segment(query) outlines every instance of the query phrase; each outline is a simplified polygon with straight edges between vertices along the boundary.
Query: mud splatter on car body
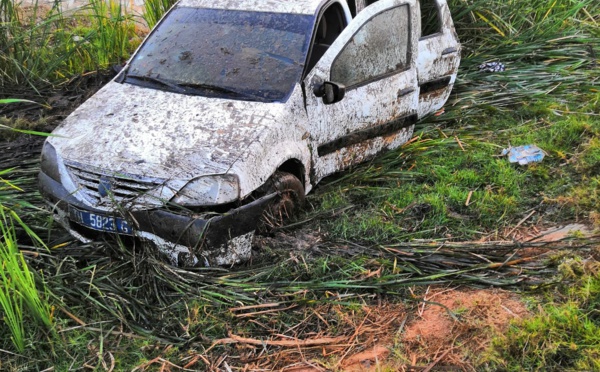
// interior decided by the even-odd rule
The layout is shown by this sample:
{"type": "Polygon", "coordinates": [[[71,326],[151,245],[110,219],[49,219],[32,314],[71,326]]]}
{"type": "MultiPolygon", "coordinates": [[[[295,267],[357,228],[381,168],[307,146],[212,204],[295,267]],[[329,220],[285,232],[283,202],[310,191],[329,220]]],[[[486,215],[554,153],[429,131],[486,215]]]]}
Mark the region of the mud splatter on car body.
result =
{"type": "Polygon", "coordinates": [[[292,173],[306,194],[324,177],[409,141],[416,120],[441,108],[451,92],[460,59],[460,49],[446,0],[362,0],[234,1],[182,0],[160,21],[118,76],[69,116],[44,144],[39,185],[57,220],[75,236],[87,241],[102,233],[129,235],[155,243],[177,262],[183,253],[190,264],[227,265],[249,258],[251,237],[263,212],[288,191],[265,187],[274,174],[292,173]]]}

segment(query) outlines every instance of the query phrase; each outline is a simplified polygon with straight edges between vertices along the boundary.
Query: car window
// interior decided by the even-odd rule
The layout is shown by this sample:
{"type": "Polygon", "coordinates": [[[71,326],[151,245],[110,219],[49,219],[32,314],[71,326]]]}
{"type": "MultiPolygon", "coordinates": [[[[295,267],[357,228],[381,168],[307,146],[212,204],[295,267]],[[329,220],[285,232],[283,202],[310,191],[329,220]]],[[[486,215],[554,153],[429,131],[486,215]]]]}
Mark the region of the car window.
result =
{"type": "Polygon", "coordinates": [[[169,13],[133,58],[124,82],[139,84],[153,83],[155,88],[183,93],[272,102],[286,100],[301,76],[305,64],[315,16],[307,15],[180,7],[169,13]]]}
{"type": "Polygon", "coordinates": [[[439,11],[435,0],[420,0],[421,18],[421,37],[424,37],[435,34],[441,31],[441,25],[439,11]]]}
{"type": "Polygon", "coordinates": [[[365,23],[346,45],[334,62],[331,68],[331,80],[349,87],[366,83],[375,79],[394,72],[406,69],[410,62],[410,13],[408,5],[401,5],[378,14],[365,23]]]}
{"type": "Polygon", "coordinates": [[[334,3],[328,8],[326,10],[320,18],[315,31],[313,46],[311,52],[309,61],[307,65],[307,71],[310,71],[320,59],[335,40],[341,33],[346,26],[346,20],[342,8],[339,3],[334,3]]]}
{"type": "Polygon", "coordinates": [[[347,2],[351,15],[354,18],[356,16],[357,12],[357,7],[356,0],[348,0],[347,2]]]}

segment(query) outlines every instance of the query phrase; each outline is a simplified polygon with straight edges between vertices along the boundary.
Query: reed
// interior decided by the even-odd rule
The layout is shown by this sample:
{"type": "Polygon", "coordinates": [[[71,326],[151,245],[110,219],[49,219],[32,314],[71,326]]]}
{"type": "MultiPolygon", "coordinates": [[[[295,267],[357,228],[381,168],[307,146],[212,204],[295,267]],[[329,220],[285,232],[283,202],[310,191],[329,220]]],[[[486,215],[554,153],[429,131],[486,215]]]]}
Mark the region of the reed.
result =
{"type": "Polygon", "coordinates": [[[145,13],[144,11],[144,18],[149,28],[154,27],[166,12],[172,7],[175,2],[174,0],[148,0],[144,2],[145,13]]]}
{"type": "Polygon", "coordinates": [[[9,189],[20,190],[17,186],[1,177],[6,171],[0,171],[0,231],[2,236],[0,240],[0,260],[2,264],[0,270],[0,306],[5,314],[3,318],[11,333],[11,339],[16,349],[20,352],[24,351],[26,342],[25,327],[25,319],[30,319],[46,329],[52,329],[52,308],[48,301],[49,292],[40,279],[36,280],[36,277],[29,267],[20,248],[14,223],[16,222],[37,244],[44,248],[44,243],[21,219],[13,210],[7,208],[4,202],[3,194],[9,189]]]}
{"type": "Polygon", "coordinates": [[[64,12],[59,1],[49,8],[36,3],[30,8],[19,8],[13,0],[0,0],[2,19],[0,25],[0,98],[15,97],[30,97],[55,89],[76,76],[106,69],[113,65],[124,62],[141,41],[138,21],[131,15],[127,13],[120,2],[113,0],[109,1],[93,0],[87,5],[74,11],[64,12]]]}

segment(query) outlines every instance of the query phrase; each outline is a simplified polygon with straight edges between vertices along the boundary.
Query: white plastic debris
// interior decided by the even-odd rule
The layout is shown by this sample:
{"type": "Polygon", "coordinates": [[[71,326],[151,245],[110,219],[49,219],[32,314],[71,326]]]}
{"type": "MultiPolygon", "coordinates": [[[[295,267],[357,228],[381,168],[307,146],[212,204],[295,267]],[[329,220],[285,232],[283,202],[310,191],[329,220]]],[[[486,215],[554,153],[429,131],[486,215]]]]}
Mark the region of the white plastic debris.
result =
{"type": "Polygon", "coordinates": [[[545,156],[545,152],[541,149],[535,145],[522,145],[524,146],[510,147],[502,150],[501,156],[505,156],[508,155],[509,161],[512,163],[518,163],[521,165],[525,165],[534,162],[541,162],[545,156]]]}
{"type": "Polygon", "coordinates": [[[501,72],[505,71],[505,66],[503,63],[497,62],[487,62],[489,63],[484,63],[478,66],[480,72],[488,72],[492,73],[497,72],[501,72]]]}

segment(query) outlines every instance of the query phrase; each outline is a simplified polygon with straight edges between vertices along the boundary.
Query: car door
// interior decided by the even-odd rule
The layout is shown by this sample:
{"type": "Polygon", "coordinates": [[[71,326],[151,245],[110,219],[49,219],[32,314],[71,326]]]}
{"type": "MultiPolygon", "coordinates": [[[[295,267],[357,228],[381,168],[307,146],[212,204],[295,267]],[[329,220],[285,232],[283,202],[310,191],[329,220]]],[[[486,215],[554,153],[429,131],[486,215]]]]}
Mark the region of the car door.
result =
{"type": "Polygon", "coordinates": [[[419,118],[438,110],[444,105],[455,81],[460,60],[460,47],[451,16],[446,0],[419,0],[420,15],[419,20],[419,28],[420,35],[418,45],[418,56],[417,63],[419,87],[419,118]]]}
{"type": "Polygon", "coordinates": [[[313,182],[327,175],[369,158],[384,149],[397,147],[409,139],[417,116],[418,93],[416,61],[417,34],[411,30],[410,24],[417,24],[414,0],[380,0],[359,13],[337,38],[305,78],[306,109],[309,120],[308,129],[313,160],[313,182]],[[323,90],[328,83],[332,88],[341,87],[340,91],[334,91],[337,102],[329,104],[325,102],[327,95],[323,90]],[[345,95],[341,96],[345,86],[345,95]]]}

